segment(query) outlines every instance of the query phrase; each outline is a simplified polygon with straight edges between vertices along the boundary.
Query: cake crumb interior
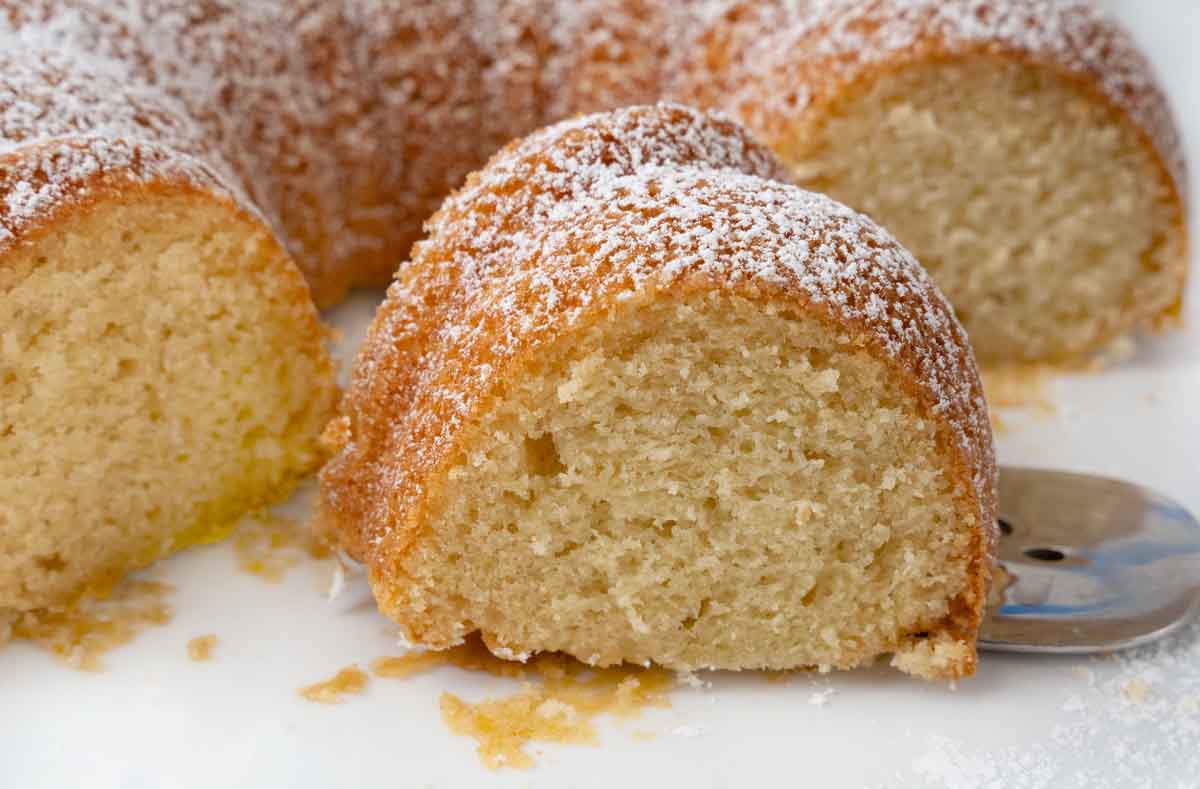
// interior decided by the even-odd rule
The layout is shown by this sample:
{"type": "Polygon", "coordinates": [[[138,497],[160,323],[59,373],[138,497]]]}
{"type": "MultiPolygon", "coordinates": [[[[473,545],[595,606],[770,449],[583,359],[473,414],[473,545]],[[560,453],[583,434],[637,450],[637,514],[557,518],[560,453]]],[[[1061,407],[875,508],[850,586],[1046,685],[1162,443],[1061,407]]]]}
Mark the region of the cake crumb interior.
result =
{"type": "Polygon", "coordinates": [[[1177,304],[1184,260],[1182,223],[1167,174],[1132,125],[1118,121],[1113,110],[1049,69],[994,58],[978,56],[942,62],[913,64],[873,78],[865,90],[847,90],[816,125],[803,124],[776,149],[802,186],[819,191],[871,216],[895,235],[925,267],[957,311],[980,360],[1073,362],[1100,345],[1134,330],[1165,322],[1177,304]]]}
{"type": "MultiPolygon", "coordinates": [[[[740,297],[712,291],[686,299],[664,298],[612,313],[550,353],[486,409],[459,462],[450,469],[430,534],[397,560],[397,583],[382,603],[418,642],[445,647],[477,630],[500,655],[560,650],[596,666],[653,662],[672,669],[851,667],[940,638],[957,600],[968,593],[969,553],[978,537],[970,500],[941,462],[936,423],[922,416],[891,370],[848,335],[806,316],[787,315],[740,297]]],[[[965,665],[974,661],[971,645],[951,639],[965,665]]],[[[916,658],[906,668],[922,674],[916,658]]]]}
{"type": "Polygon", "coordinates": [[[303,283],[277,246],[257,225],[204,194],[135,195],[126,200],[101,202],[69,223],[10,253],[0,278],[0,438],[0,611],[65,606],[87,590],[100,594],[127,571],[148,564],[171,550],[225,536],[243,513],[282,498],[321,461],[317,439],[335,395],[317,323],[303,283]]]}

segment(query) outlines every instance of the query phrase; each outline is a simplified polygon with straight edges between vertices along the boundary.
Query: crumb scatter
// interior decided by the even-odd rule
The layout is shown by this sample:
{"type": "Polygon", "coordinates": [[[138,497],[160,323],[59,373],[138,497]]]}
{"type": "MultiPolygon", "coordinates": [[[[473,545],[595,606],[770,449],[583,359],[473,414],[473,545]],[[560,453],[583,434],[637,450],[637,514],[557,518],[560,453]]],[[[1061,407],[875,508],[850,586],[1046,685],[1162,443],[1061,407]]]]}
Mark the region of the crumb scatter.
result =
{"type": "Polygon", "coordinates": [[[206,634],[194,638],[189,641],[187,645],[187,652],[190,659],[197,662],[206,662],[211,660],[213,656],[213,652],[218,643],[218,637],[213,634],[206,634]]]}
{"type": "Polygon", "coordinates": [[[233,545],[239,568],[243,571],[256,576],[269,583],[280,583],[289,570],[299,565],[306,557],[315,560],[327,559],[333,555],[329,547],[314,536],[309,528],[295,520],[266,513],[261,513],[247,519],[241,526],[234,536],[233,545]]]}
{"type": "Polygon", "coordinates": [[[299,694],[308,701],[324,704],[339,704],[345,701],[344,696],[362,694],[365,690],[369,680],[368,675],[356,665],[351,665],[338,671],[332,678],[306,686],[300,689],[299,694]]]}
{"type": "Polygon", "coordinates": [[[68,609],[19,613],[12,626],[12,637],[29,641],[53,653],[69,665],[83,671],[95,672],[103,669],[103,656],[115,649],[129,643],[145,629],[170,623],[174,613],[168,599],[175,587],[162,582],[136,579],[125,579],[102,596],[82,598],[68,609]]]}
{"type": "Polygon", "coordinates": [[[993,571],[992,580],[988,595],[987,607],[989,611],[998,609],[1004,605],[1007,590],[1015,583],[1016,577],[1011,574],[1003,564],[998,562],[993,571]]]}
{"type": "MultiPolygon", "coordinates": [[[[514,694],[471,703],[447,691],[440,698],[441,717],[452,732],[475,739],[480,760],[491,769],[528,769],[536,765],[526,746],[532,743],[596,744],[595,718],[606,715],[624,718],[637,717],[645,708],[669,706],[668,692],[677,684],[675,674],[658,668],[620,667],[596,669],[561,654],[538,654],[523,663],[503,660],[492,655],[479,639],[471,639],[459,647],[439,652],[419,652],[403,656],[379,658],[371,663],[371,672],[378,677],[405,678],[446,665],[506,678],[523,680],[521,689],[514,694]]],[[[643,733],[636,735],[639,740],[650,738],[643,733]]]]}

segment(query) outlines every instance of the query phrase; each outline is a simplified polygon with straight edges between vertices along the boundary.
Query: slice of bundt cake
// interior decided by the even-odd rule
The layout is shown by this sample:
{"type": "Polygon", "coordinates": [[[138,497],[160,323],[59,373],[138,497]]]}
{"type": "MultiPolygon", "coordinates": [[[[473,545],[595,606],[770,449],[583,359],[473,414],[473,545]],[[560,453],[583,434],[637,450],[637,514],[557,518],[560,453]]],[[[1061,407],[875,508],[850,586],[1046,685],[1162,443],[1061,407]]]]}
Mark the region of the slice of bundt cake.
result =
{"type": "Polygon", "coordinates": [[[1188,262],[1186,216],[1187,176],[1178,129],[1151,67],[1128,32],[1090,0],[829,0],[819,3],[729,0],[698,35],[694,59],[682,69],[678,99],[731,111],[780,156],[799,185],[825,193],[873,217],[910,248],[955,308],[981,361],[1076,361],[1125,333],[1168,324],[1178,317],[1188,262]]]}
{"type": "Polygon", "coordinates": [[[336,391],[321,327],[301,275],[260,220],[240,209],[204,168],[181,156],[135,143],[68,140],[25,147],[0,160],[0,194],[9,195],[0,216],[0,389],[0,626],[24,612],[61,607],[174,549],[220,536],[245,512],[283,497],[299,478],[320,464],[318,437],[333,408],[336,391]]]}
{"type": "Polygon", "coordinates": [[[378,603],[413,643],[442,649],[475,632],[501,657],[558,649],[594,664],[652,661],[676,668],[854,667],[888,652],[903,670],[925,677],[958,677],[974,671],[975,638],[991,569],[995,469],[990,429],[971,351],[946,302],[910,255],[872,221],[828,199],[770,179],[783,176],[775,159],[734,124],[678,106],[661,105],[592,116],[554,126],[507,147],[443,206],[390,291],[358,358],[342,416],[328,432],[338,452],[322,472],[321,526],[368,569],[378,603]]]}

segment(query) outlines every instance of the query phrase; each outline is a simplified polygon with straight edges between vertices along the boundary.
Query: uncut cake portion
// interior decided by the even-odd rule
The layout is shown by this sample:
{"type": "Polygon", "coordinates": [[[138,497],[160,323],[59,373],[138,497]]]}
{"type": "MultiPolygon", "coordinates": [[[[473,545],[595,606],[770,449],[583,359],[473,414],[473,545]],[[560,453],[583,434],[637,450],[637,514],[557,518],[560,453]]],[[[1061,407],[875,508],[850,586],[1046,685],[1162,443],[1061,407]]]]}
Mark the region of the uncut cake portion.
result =
{"type": "Polygon", "coordinates": [[[652,661],[671,668],[852,668],[889,652],[902,670],[933,679],[973,673],[976,637],[993,563],[995,466],[991,432],[971,350],[948,305],[912,257],[872,221],[824,197],[784,184],[780,164],[734,123],[677,105],[659,105],[590,116],[556,125],[508,146],[443,206],[387,296],[358,357],[342,414],[327,431],[337,453],[323,471],[320,528],[366,565],[380,607],[414,644],[443,649],[476,632],[502,658],[558,649],[594,665],[652,661]]]}

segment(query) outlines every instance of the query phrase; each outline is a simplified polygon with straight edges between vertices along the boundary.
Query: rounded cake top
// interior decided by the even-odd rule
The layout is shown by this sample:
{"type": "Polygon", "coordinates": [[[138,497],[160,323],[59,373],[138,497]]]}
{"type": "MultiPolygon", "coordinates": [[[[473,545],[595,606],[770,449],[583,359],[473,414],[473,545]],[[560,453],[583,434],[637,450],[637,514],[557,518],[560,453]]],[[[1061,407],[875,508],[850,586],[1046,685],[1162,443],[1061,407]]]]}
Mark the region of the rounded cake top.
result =
{"type": "MultiPolygon", "coordinates": [[[[24,43],[33,48],[0,53],[0,218],[0,243],[12,242],[50,213],[85,199],[99,187],[99,180],[116,177],[130,183],[182,178],[218,192],[237,192],[237,185],[220,163],[199,155],[205,151],[200,130],[181,106],[146,86],[129,83],[124,75],[104,67],[104,61],[79,57],[79,52],[55,50],[48,42],[29,39],[24,43]]],[[[242,196],[242,204],[251,209],[252,203],[242,196]]]]}
{"type": "MultiPolygon", "coordinates": [[[[394,513],[396,500],[420,494],[409,484],[439,463],[456,433],[517,357],[588,322],[590,315],[651,292],[679,289],[700,279],[761,301],[767,309],[797,308],[823,316],[837,329],[894,361],[919,399],[947,424],[985,510],[991,507],[994,468],[987,412],[967,338],[945,300],[910,254],[871,220],[830,199],[782,182],[784,172],[772,155],[732,121],[678,105],[661,104],[583,117],[555,125],[507,147],[450,199],[428,224],[429,239],[417,245],[412,264],[402,269],[360,353],[346,408],[351,427],[341,454],[328,472],[346,478],[338,466],[361,451],[403,454],[405,474],[384,473],[394,513]]],[[[382,539],[388,516],[380,512],[375,526],[366,543],[382,539]]]]}
{"type": "Polygon", "coordinates": [[[86,188],[94,173],[118,170],[133,180],[151,181],[168,173],[224,189],[267,220],[306,273],[320,302],[334,301],[350,282],[382,276],[417,236],[418,224],[461,177],[504,141],[566,114],[675,96],[730,110],[767,137],[794,121],[806,105],[868,69],[928,54],[995,51],[1035,60],[1080,78],[1127,112],[1153,141],[1184,194],[1185,163],[1166,101],[1129,35],[1088,0],[695,0],[673,4],[625,0],[399,3],[378,0],[26,0],[0,9],[0,154],[9,154],[0,242],[11,239],[86,188]],[[144,151],[156,166],[127,169],[131,150],[144,151]],[[74,141],[66,158],[56,158],[56,145],[68,137],[74,141]]]}
{"type": "Polygon", "coordinates": [[[1187,194],[1187,170],[1181,138],[1153,69],[1128,31],[1092,0],[767,0],[710,0],[699,6],[700,66],[691,77],[700,82],[692,87],[685,72],[683,93],[719,91],[719,106],[734,109],[751,126],[771,136],[788,127],[810,103],[825,100],[848,84],[879,69],[928,58],[990,52],[1035,62],[1080,82],[1128,114],[1152,142],[1183,196],[1187,194]],[[714,62],[721,64],[717,87],[706,87],[714,62]]]}
{"type": "Polygon", "coordinates": [[[318,264],[324,246],[359,243],[339,226],[343,214],[331,208],[345,201],[339,162],[364,167],[373,148],[372,135],[351,133],[367,100],[357,67],[347,52],[355,43],[343,7],[322,0],[234,2],[227,0],[32,0],[0,10],[0,155],[6,154],[12,184],[2,220],[10,235],[17,235],[50,210],[75,197],[98,175],[117,175],[132,182],[180,177],[234,196],[242,208],[267,218],[278,235],[310,266],[318,264]]]}

